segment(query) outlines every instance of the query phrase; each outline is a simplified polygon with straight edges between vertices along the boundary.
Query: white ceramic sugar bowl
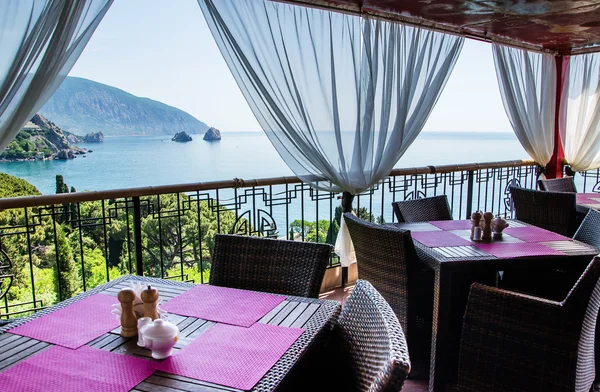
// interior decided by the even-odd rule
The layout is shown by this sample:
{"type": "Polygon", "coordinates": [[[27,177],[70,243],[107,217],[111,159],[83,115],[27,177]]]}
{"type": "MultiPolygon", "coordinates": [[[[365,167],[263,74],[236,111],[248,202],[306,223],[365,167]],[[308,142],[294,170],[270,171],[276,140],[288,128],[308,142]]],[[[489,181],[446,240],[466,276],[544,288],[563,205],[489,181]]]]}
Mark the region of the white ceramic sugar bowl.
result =
{"type": "Polygon", "coordinates": [[[152,357],[156,359],[163,359],[168,357],[171,355],[173,346],[175,345],[179,338],[179,328],[174,324],[162,319],[157,319],[143,326],[139,332],[143,335],[144,346],[152,351],[152,357]]]}

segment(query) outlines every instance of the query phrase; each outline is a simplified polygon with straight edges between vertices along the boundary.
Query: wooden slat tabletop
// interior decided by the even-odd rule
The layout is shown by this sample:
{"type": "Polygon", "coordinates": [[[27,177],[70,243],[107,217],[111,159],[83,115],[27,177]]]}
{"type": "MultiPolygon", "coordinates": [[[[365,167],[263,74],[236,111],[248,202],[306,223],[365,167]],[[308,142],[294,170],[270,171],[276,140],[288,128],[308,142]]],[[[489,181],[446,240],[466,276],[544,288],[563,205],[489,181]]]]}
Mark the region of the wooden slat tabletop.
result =
{"type": "MultiPolygon", "coordinates": [[[[305,332],[301,336],[254,388],[253,390],[267,391],[275,389],[294,365],[323,332],[330,330],[339,314],[342,305],[338,302],[288,296],[286,300],[260,319],[260,323],[290,327],[304,328],[305,332]]],[[[193,287],[191,284],[133,276],[125,276],[42,311],[35,315],[17,322],[21,323],[63,307],[75,301],[100,292],[109,295],[116,296],[120,289],[129,286],[131,281],[146,282],[157,288],[164,303],[193,287]]],[[[51,346],[50,344],[27,337],[11,334],[6,328],[0,328],[0,373],[25,359],[51,346]]],[[[134,388],[133,391],[238,391],[238,390],[185,377],[161,372],[156,372],[134,388]]],[[[123,338],[119,335],[120,327],[100,336],[87,344],[92,347],[121,354],[146,358],[153,361],[150,350],[137,346],[137,337],[123,338]]],[[[215,322],[177,315],[169,313],[169,321],[177,325],[180,331],[180,338],[173,350],[179,351],[215,324],[215,322]]]]}

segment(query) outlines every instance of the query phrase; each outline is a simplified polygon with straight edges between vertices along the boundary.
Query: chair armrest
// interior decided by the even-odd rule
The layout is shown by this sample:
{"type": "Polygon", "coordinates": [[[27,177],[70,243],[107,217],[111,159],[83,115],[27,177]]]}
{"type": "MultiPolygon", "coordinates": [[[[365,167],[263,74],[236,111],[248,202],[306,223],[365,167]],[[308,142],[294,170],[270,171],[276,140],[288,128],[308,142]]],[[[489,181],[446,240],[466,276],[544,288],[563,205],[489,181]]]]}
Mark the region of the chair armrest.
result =
{"type": "Polygon", "coordinates": [[[560,384],[572,375],[565,373],[564,361],[576,363],[578,335],[574,328],[568,328],[568,317],[561,303],[529,295],[504,290],[475,283],[471,288],[463,322],[459,364],[459,385],[464,391],[487,390],[548,390],[546,382],[553,382],[557,380],[556,374],[563,374],[560,384]]]}

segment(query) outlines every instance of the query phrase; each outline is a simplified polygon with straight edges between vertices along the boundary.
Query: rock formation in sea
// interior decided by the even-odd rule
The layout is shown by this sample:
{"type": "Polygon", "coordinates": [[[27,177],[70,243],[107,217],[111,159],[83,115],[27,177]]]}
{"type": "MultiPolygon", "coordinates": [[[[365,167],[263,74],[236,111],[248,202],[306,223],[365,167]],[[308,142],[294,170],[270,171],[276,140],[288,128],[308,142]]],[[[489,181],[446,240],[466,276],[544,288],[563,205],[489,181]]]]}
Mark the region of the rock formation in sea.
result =
{"type": "Polygon", "coordinates": [[[206,132],[204,135],[203,140],[210,141],[217,141],[222,139],[221,135],[219,130],[213,127],[210,127],[206,132]]]}
{"type": "Polygon", "coordinates": [[[172,141],[181,142],[187,142],[192,141],[192,137],[184,131],[176,133],[172,139],[172,141]]]}
{"type": "Polygon", "coordinates": [[[89,143],[100,143],[104,141],[104,134],[101,132],[92,132],[87,134],[83,137],[83,141],[89,143]]]}

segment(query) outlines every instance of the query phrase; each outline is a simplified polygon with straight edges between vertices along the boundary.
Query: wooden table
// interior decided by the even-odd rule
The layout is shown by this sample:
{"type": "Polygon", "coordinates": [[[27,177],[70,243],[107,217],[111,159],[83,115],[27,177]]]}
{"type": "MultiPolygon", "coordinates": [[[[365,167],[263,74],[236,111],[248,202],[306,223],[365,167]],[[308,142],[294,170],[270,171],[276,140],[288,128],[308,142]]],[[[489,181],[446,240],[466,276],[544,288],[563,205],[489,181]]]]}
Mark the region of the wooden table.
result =
{"type": "MultiPolygon", "coordinates": [[[[513,258],[498,258],[473,246],[429,247],[415,240],[414,244],[421,261],[435,272],[434,288],[432,340],[429,387],[430,391],[445,391],[456,379],[458,367],[458,353],[464,312],[471,284],[477,282],[496,286],[498,272],[513,268],[533,270],[543,268],[569,268],[575,271],[582,271],[599,251],[595,248],[564,236],[564,240],[542,243],[565,254],[560,256],[533,256],[513,258]]],[[[394,224],[398,227],[417,232],[440,230],[427,222],[418,223],[400,223],[394,224]]],[[[523,227],[528,225],[522,221],[509,221],[510,227],[523,227]]],[[[470,232],[466,230],[453,231],[467,240],[470,232]]],[[[509,237],[504,239],[510,241],[509,237]]]]}
{"type": "MultiPolygon", "coordinates": [[[[310,348],[318,346],[327,336],[339,314],[342,305],[338,302],[288,296],[286,300],[262,318],[258,322],[275,325],[304,328],[304,332],[279,360],[255,386],[252,391],[270,391],[276,389],[299,361],[305,357],[310,348]]],[[[124,276],[37,313],[33,316],[19,320],[19,324],[66,306],[85,297],[101,292],[116,296],[120,288],[129,287],[129,281],[138,281],[150,283],[159,290],[163,303],[193,287],[192,284],[159,279],[134,276],[124,276]]],[[[0,328],[0,372],[50,346],[49,343],[5,332],[15,324],[0,328]]],[[[231,388],[185,377],[161,372],[156,372],[141,383],[137,385],[134,391],[173,391],[177,390],[200,391],[238,391],[231,388]]],[[[121,338],[118,328],[91,341],[87,345],[104,350],[127,355],[147,357],[151,360],[150,351],[137,346],[137,337],[129,338],[121,338]]],[[[168,319],[180,328],[180,339],[173,350],[180,350],[215,324],[214,322],[171,314],[168,319]]]]}

